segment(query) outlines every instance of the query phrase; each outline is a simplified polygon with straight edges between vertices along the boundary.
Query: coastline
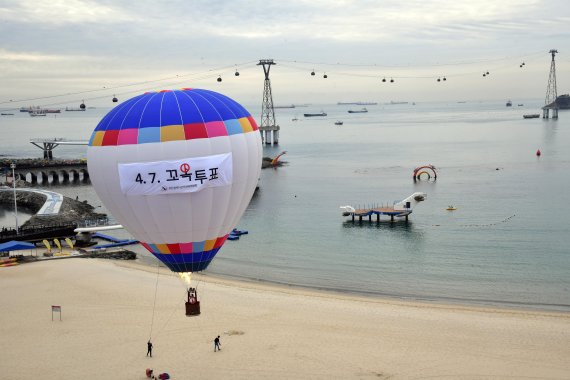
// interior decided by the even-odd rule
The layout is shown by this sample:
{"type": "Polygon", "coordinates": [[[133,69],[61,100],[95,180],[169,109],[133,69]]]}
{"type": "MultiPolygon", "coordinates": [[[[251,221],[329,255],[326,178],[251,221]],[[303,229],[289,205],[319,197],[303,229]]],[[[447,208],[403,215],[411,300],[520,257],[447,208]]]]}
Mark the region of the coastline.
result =
{"type": "Polygon", "coordinates": [[[564,313],[438,304],[344,295],[206,276],[196,276],[203,315],[192,318],[184,317],[184,288],[180,280],[164,268],[158,277],[155,269],[138,263],[78,259],[37,263],[3,269],[0,296],[7,307],[0,318],[0,332],[8,343],[0,361],[4,374],[12,378],[110,378],[143,379],[145,368],[155,368],[155,373],[169,372],[172,378],[364,378],[418,378],[450,376],[456,378],[568,378],[570,366],[566,359],[570,356],[570,314],[564,313]],[[144,357],[150,326],[156,353],[152,359],[144,357]],[[62,322],[50,320],[50,305],[62,305],[62,322]],[[217,334],[222,336],[222,352],[213,353],[212,340],[217,334]],[[155,311],[153,311],[154,290],[158,288],[155,311]]]}
{"type": "Polygon", "coordinates": [[[292,284],[268,280],[244,277],[240,277],[214,273],[209,273],[209,279],[215,281],[214,279],[224,282],[240,284],[252,284],[267,287],[270,289],[290,289],[295,292],[305,292],[316,295],[320,294],[346,298],[380,300],[397,303],[415,303],[433,306],[465,307],[470,309],[505,310],[536,312],[553,313],[558,313],[565,314],[570,312],[567,305],[537,304],[533,304],[518,302],[487,300],[473,300],[475,299],[425,297],[408,295],[400,295],[387,293],[348,291],[333,288],[315,287],[292,284]]]}
{"type": "MultiPolygon", "coordinates": [[[[342,291],[332,289],[314,288],[298,285],[274,282],[260,279],[234,277],[221,274],[209,273],[205,274],[195,273],[192,278],[200,281],[219,285],[236,287],[250,290],[257,289],[272,292],[296,295],[303,295],[317,298],[321,297],[325,299],[339,299],[360,302],[365,302],[424,308],[447,309],[485,312],[490,313],[528,313],[570,317],[570,312],[540,308],[525,307],[521,304],[516,306],[511,306],[504,304],[490,304],[466,300],[463,302],[459,299],[447,302],[439,299],[425,299],[409,297],[402,297],[372,293],[368,294],[362,293],[342,291]]],[[[133,260],[111,260],[117,266],[156,274],[156,268],[133,260]]],[[[160,274],[176,276],[165,267],[160,267],[160,274]]]]}

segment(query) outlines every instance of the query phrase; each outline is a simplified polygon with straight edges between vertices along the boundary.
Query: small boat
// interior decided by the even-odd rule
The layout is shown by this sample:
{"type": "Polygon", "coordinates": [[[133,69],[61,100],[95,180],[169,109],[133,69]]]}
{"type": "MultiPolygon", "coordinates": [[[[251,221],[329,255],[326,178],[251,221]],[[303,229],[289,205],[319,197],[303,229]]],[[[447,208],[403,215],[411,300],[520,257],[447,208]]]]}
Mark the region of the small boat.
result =
{"type": "Polygon", "coordinates": [[[248,234],[248,231],[246,230],[239,230],[235,228],[230,232],[230,233],[227,238],[229,240],[239,240],[240,236],[248,234]]]}
{"type": "Polygon", "coordinates": [[[458,209],[452,205],[450,205],[445,209],[448,211],[453,211],[458,209]]]}
{"type": "Polygon", "coordinates": [[[298,121],[298,119],[299,118],[295,117],[290,120],[294,121],[298,121]]]}
{"type": "Polygon", "coordinates": [[[33,117],[41,116],[45,116],[48,114],[43,110],[34,110],[36,111],[31,111],[30,110],[29,115],[33,117]]]}
{"type": "Polygon", "coordinates": [[[365,107],[359,110],[348,110],[348,113],[367,113],[368,111],[365,107]]]}
{"type": "Polygon", "coordinates": [[[326,116],[328,115],[324,112],[320,112],[322,113],[306,113],[305,112],[304,117],[315,117],[322,116],[326,116]]]}
{"type": "Polygon", "coordinates": [[[15,114],[11,113],[1,113],[2,116],[12,116],[15,114]]]}
{"type": "Polygon", "coordinates": [[[343,121],[337,121],[333,124],[338,125],[343,125],[343,121]]]}
{"type": "Polygon", "coordinates": [[[506,107],[511,107],[512,105],[512,101],[510,100],[508,100],[506,104],[506,107]]]}
{"type": "Polygon", "coordinates": [[[518,104],[517,106],[521,107],[525,105],[523,104],[518,104]]]}
{"type": "Polygon", "coordinates": [[[526,119],[539,118],[540,116],[540,114],[526,114],[522,116],[524,117],[522,118],[526,119]]]}

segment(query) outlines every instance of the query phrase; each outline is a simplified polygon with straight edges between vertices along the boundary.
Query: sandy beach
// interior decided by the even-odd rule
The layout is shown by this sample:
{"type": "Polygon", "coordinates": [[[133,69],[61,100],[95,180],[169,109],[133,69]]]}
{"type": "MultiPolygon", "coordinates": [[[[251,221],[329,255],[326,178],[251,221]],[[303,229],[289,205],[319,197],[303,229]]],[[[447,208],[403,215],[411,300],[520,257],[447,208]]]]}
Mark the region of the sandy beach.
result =
{"type": "Polygon", "coordinates": [[[570,314],[432,304],[345,296],[204,277],[197,283],[203,315],[188,318],[184,314],[185,289],[182,281],[163,268],[158,276],[155,269],[135,264],[102,260],[73,258],[28,264],[0,269],[0,295],[3,307],[0,316],[0,335],[2,339],[0,370],[5,379],[145,379],[145,368],[153,368],[155,373],[168,372],[173,379],[347,379],[351,378],[430,379],[438,378],[479,379],[570,379],[570,314]],[[145,356],[149,334],[154,344],[153,358],[145,356]],[[57,312],[52,322],[51,305],[62,305],[62,322],[57,312]],[[222,351],[213,352],[213,338],[221,336],[222,351]],[[153,320],[154,289],[158,289],[153,320]]]}

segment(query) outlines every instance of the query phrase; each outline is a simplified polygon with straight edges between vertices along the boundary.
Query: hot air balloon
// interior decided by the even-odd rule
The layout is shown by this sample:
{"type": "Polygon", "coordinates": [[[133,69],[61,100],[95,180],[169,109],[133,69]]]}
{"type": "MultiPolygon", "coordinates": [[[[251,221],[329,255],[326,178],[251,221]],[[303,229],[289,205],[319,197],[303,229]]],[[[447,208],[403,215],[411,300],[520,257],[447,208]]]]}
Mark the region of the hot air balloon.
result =
{"type": "Polygon", "coordinates": [[[229,97],[212,90],[188,89],[144,93],[126,101],[109,112],[100,122],[92,133],[87,152],[87,159],[91,182],[98,196],[115,218],[148,250],[174,272],[187,273],[206,269],[240,219],[254,192],[261,170],[262,150],[261,139],[256,122],[247,110],[229,97]]]}

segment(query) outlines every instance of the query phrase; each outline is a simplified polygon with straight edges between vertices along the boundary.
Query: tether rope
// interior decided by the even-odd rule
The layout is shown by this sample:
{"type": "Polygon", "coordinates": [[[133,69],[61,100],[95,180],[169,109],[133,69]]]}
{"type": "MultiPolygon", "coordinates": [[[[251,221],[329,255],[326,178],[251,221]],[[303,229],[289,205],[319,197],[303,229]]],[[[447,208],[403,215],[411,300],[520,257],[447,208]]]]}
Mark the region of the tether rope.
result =
{"type": "Polygon", "coordinates": [[[149,341],[151,340],[152,336],[153,325],[154,321],[156,305],[157,293],[158,287],[158,283],[160,271],[160,265],[158,262],[157,267],[157,276],[155,286],[155,293],[154,298],[152,315],[150,328],[149,337],[149,341]]]}

